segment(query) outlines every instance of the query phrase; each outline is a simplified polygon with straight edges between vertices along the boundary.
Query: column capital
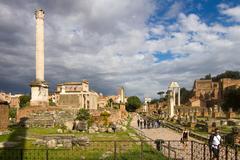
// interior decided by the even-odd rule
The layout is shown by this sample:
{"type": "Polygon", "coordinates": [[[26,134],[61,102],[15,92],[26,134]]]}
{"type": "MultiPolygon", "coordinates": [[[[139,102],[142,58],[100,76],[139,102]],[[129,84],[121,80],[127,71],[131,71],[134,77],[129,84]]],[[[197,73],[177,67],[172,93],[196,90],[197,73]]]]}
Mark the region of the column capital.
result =
{"type": "Polygon", "coordinates": [[[44,19],[45,12],[41,9],[37,9],[35,12],[35,18],[38,19],[44,19]]]}

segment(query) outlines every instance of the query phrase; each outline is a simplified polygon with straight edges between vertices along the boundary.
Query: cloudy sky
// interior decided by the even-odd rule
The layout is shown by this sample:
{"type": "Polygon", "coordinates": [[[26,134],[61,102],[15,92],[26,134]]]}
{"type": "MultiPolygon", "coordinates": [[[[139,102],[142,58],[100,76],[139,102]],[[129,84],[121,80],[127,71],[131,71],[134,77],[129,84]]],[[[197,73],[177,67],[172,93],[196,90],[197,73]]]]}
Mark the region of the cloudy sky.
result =
{"type": "Polygon", "coordinates": [[[193,81],[209,73],[213,75],[229,70],[239,70],[240,66],[240,0],[234,0],[152,0],[28,0],[2,0],[0,4],[0,90],[15,93],[23,92],[30,93],[29,82],[35,79],[35,24],[34,9],[43,8],[46,14],[45,19],[45,80],[50,83],[50,90],[54,91],[57,83],[68,81],[80,81],[84,79],[88,79],[93,90],[108,95],[115,94],[120,86],[124,86],[128,96],[133,95],[152,97],[157,97],[157,92],[166,89],[170,81],[177,81],[183,87],[191,89],[193,85],[193,81]]]}

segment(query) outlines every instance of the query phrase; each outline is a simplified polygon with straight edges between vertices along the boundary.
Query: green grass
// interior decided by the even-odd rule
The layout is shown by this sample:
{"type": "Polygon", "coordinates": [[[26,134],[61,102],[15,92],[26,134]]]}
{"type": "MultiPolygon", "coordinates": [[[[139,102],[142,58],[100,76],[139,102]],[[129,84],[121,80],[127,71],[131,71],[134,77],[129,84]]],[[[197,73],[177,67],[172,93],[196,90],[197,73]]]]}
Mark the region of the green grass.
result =
{"type": "MultiPolygon", "coordinates": [[[[114,145],[109,142],[105,143],[98,144],[94,143],[93,143],[88,146],[80,148],[68,149],[58,149],[40,150],[24,150],[22,156],[23,154],[23,159],[27,159],[29,160],[33,159],[37,160],[44,159],[48,156],[48,159],[55,160],[78,160],[84,157],[86,159],[94,159],[92,160],[99,159],[105,155],[107,155],[105,159],[113,160],[114,158],[114,145]]],[[[116,155],[117,159],[126,160],[132,160],[136,159],[137,160],[141,158],[141,156],[142,156],[144,160],[156,160],[154,159],[164,160],[166,159],[161,153],[157,151],[147,144],[143,144],[143,149],[141,153],[141,145],[137,144],[133,142],[120,142],[116,144],[116,155]]],[[[0,151],[0,159],[12,160],[19,159],[20,159],[21,155],[20,151],[18,150],[7,150],[9,151],[4,150],[0,151]]]]}
{"type": "Polygon", "coordinates": [[[224,126],[220,128],[221,132],[226,133],[231,133],[232,131],[233,126],[224,126]]]}
{"type": "MultiPolygon", "coordinates": [[[[89,134],[86,132],[67,133],[59,134],[57,132],[57,128],[19,128],[13,127],[9,129],[13,132],[9,135],[4,135],[0,136],[0,142],[7,141],[14,141],[20,143],[14,148],[24,148],[23,154],[23,159],[31,160],[32,159],[38,160],[43,159],[48,155],[50,160],[78,160],[82,158],[89,159],[98,159],[104,155],[109,155],[104,159],[114,159],[114,148],[116,145],[116,155],[117,159],[125,160],[140,159],[141,154],[144,160],[154,160],[156,159],[165,160],[164,156],[160,152],[156,151],[153,147],[147,144],[143,144],[143,152],[141,152],[141,146],[139,143],[128,141],[133,139],[129,135],[129,133],[135,133],[135,130],[129,127],[130,117],[126,132],[106,133],[99,133],[89,134]],[[75,135],[76,137],[87,136],[90,140],[90,144],[87,146],[76,147],[76,146],[71,149],[49,149],[47,154],[46,147],[37,147],[33,145],[34,140],[28,139],[24,139],[24,137],[36,138],[44,136],[50,136],[52,135],[60,135],[64,136],[75,135]],[[96,142],[99,141],[104,141],[104,140],[113,142],[96,142]],[[114,140],[116,140],[115,145],[114,140]]],[[[0,149],[0,159],[13,160],[20,159],[21,154],[19,150],[8,150],[8,151],[0,149]]]]}

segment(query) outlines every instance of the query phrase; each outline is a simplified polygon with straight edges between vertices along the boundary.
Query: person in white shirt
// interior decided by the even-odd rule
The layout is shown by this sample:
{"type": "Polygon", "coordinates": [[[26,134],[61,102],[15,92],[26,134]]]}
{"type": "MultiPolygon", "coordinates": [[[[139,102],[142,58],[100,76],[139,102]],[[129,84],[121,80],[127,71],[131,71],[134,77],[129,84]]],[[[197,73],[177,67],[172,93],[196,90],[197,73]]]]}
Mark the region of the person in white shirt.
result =
{"type": "Polygon", "coordinates": [[[213,156],[213,160],[217,159],[218,160],[219,158],[219,153],[221,141],[221,136],[219,135],[219,131],[216,127],[215,132],[215,134],[212,139],[212,148],[213,156]]]}

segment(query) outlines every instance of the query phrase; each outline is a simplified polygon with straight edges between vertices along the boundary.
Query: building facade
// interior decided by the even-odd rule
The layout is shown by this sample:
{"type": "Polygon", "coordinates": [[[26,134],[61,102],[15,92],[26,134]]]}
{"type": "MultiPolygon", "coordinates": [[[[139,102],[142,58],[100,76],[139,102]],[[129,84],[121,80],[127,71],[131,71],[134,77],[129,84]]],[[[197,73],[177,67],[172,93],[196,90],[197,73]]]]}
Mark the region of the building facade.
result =
{"type": "Polygon", "coordinates": [[[99,96],[96,92],[89,90],[89,82],[86,80],[81,81],[83,82],[68,82],[62,83],[57,85],[57,90],[55,96],[55,101],[57,106],[67,107],[79,109],[79,108],[83,108],[93,110],[97,109],[98,104],[98,100],[99,96]]]}

